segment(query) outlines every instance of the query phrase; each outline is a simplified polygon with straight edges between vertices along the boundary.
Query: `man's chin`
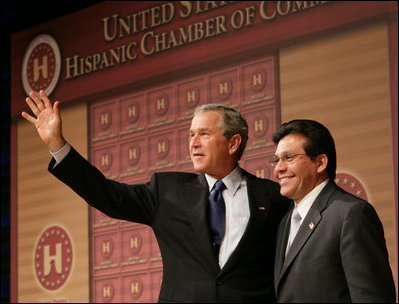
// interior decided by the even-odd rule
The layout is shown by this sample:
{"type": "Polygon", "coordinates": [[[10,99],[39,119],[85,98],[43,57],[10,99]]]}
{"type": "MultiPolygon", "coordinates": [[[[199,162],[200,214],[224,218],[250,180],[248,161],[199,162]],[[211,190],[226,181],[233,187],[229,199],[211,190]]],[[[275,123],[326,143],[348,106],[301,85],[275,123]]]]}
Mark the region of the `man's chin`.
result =
{"type": "Polygon", "coordinates": [[[288,189],[280,188],[280,193],[282,196],[286,196],[284,197],[290,198],[290,193],[291,195],[290,191],[286,190],[288,189]]]}
{"type": "Polygon", "coordinates": [[[196,172],[203,173],[208,173],[204,171],[206,171],[206,167],[204,166],[194,164],[194,169],[196,172]]]}

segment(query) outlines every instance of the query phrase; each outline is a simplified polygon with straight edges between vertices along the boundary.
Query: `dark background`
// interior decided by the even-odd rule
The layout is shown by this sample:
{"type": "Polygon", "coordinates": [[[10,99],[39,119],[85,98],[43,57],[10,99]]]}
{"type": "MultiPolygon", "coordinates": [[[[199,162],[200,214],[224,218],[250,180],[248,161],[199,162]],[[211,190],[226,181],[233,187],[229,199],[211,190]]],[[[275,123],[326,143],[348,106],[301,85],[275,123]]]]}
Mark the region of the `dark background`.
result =
{"type": "Polygon", "coordinates": [[[37,25],[77,11],[96,4],[102,1],[40,1],[36,0],[26,1],[16,0],[18,1],[2,1],[1,6],[1,86],[1,98],[0,102],[1,110],[1,212],[1,303],[10,303],[10,198],[10,76],[11,55],[10,48],[10,39],[12,34],[28,29],[37,25]]]}

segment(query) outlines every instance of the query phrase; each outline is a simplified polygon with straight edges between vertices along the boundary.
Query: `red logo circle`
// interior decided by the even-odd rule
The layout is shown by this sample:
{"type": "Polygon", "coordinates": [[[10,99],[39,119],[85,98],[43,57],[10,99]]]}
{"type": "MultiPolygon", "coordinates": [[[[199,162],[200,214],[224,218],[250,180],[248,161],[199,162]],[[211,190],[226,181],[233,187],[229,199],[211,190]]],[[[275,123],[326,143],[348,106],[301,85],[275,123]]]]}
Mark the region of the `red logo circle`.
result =
{"type": "Polygon", "coordinates": [[[250,81],[250,86],[251,90],[255,92],[259,92],[265,87],[267,79],[267,74],[265,70],[263,69],[259,69],[257,70],[251,74],[250,81]]]}
{"type": "Polygon", "coordinates": [[[158,116],[162,116],[166,114],[169,108],[169,98],[167,94],[161,93],[154,102],[155,112],[158,116]]]}
{"type": "Polygon", "coordinates": [[[100,163],[100,168],[103,172],[107,172],[112,166],[113,164],[113,156],[112,152],[107,150],[102,153],[101,153],[99,161],[100,163]]]}
{"type": "Polygon", "coordinates": [[[352,175],[345,173],[337,173],[336,176],[335,181],[338,186],[350,193],[362,199],[367,201],[368,199],[367,193],[364,187],[360,181],[357,178],[352,175]]]}
{"type": "Polygon", "coordinates": [[[256,116],[254,120],[253,121],[253,125],[254,135],[256,138],[260,138],[263,137],[268,129],[268,123],[267,119],[261,116],[256,116]]]}
{"type": "Polygon", "coordinates": [[[109,238],[107,238],[101,241],[101,254],[104,259],[108,259],[112,256],[114,249],[114,244],[113,239],[109,238]]]}
{"type": "Polygon", "coordinates": [[[50,95],[54,89],[59,79],[61,68],[61,53],[58,45],[54,38],[48,35],[40,35],[35,38],[32,41],[29,45],[25,53],[23,60],[21,76],[24,89],[27,95],[32,91],[38,92],[43,89],[47,95],[50,95]]]}
{"type": "Polygon", "coordinates": [[[134,277],[130,282],[130,295],[133,300],[135,300],[139,298],[142,295],[143,291],[143,284],[140,278],[138,277],[134,277]]]}
{"type": "Polygon", "coordinates": [[[135,102],[132,102],[127,109],[126,113],[127,117],[127,120],[129,124],[134,124],[138,119],[140,115],[140,107],[139,103],[135,102]]]}
{"type": "Polygon", "coordinates": [[[220,100],[224,100],[228,98],[229,98],[232,93],[233,89],[233,84],[231,79],[229,78],[227,78],[222,80],[218,83],[217,90],[217,95],[220,100]]]}
{"type": "Polygon", "coordinates": [[[158,159],[164,159],[169,153],[170,147],[170,143],[168,139],[169,138],[163,137],[157,141],[156,146],[157,155],[158,159]]]}
{"type": "Polygon", "coordinates": [[[51,81],[54,76],[55,70],[55,56],[53,51],[49,44],[41,43],[37,46],[36,46],[30,54],[28,61],[27,72],[27,76],[29,85],[36,91],[47,88],[51,81]]]}
{"type": "Polygon", "coordinates": [[[44,231],[39,238],[35,248],[34,265],[36,277],[41,286],[45,289],[53,291],[58,289],[63,286],[70,275],[73,261],[73,250],[70,238],[67,232],[62,228],[58,226],[51,226],[44,231]]]}
{"type": "Polygon", "coordinates": [[[104,302],[108,303],[112,301],[114,297],[115,293],[115,289],[113,284],[111,283],[113,282],[107,282],[102,285],[102,291],[101,295],[104,302]]]}
{"type": "Polygon", "coordinates": [[[130,146],[129,147],[127,153],[128,162],[130,166],[135,166],[139,161],[141,157],[141,149],[139,145],[135,143],[130,146]]]}
{"type": "Polygon", "coordinates": [[[193,86],[186,90],[186,98],[185,102],[187,107],[191,108],[195,107],[198,103],[200,99],[200,90],[197,86],[193,86]]]}
{"type": "Polygon", "coordinates": [[[112,123],[112,114],[111,110],[107,109],[106,109],[102,111],[98,117],[100,128],[103,130],[108,130],[112,123]]]}
{"type": "Polygon", "coordinates": [[[130,236],[129,240],[130,242],[129,246],[130,252],[133,255],[137,255],[140,251],[141,250],[143,241],[141,235],[137,232],[133,232],[130,236]]]}

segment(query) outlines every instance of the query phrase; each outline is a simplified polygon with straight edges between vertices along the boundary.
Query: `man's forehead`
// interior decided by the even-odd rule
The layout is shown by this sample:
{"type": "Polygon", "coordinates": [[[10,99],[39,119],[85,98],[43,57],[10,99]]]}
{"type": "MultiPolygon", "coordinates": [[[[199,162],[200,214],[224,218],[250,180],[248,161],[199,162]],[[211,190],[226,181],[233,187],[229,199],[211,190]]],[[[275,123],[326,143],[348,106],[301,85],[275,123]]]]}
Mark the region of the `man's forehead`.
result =
{"type": "Polygon", "coordinates": [[[209,126],[201,127],[195,126],[191,126],[189,130],[189,132],[203,132],[208,131],[208,132],[212,131],[219,130],[218,126],[209,126]]]}
{"type": "Polygon", "coordinates": [[[301,151],[303,150],[303,146],[306,141],[305,137],[299,134],[289,134],[280,140],[276,148],[276,152],[288,154],[289,153],[298,153],[299,149],[301,151]]]}

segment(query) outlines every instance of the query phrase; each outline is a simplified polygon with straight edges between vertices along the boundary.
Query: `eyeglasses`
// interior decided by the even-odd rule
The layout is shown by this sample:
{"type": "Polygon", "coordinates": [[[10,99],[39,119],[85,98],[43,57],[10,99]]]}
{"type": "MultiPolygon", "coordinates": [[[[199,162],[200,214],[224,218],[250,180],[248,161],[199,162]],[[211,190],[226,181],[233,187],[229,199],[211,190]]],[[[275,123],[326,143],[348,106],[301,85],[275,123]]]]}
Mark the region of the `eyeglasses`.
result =
{"type": "Polygon", "coordinates": [[[286,165],[287,165],[294,162],[295,159],[299,156],[306,156],[308,155],[303,153],[301,154],[291,154],[285,155],[280,158],[281,157],[274,156],[269,162],[272,168],[276,167],[280,160],[286,165]]]}

